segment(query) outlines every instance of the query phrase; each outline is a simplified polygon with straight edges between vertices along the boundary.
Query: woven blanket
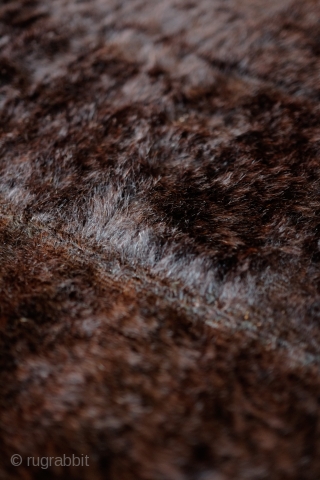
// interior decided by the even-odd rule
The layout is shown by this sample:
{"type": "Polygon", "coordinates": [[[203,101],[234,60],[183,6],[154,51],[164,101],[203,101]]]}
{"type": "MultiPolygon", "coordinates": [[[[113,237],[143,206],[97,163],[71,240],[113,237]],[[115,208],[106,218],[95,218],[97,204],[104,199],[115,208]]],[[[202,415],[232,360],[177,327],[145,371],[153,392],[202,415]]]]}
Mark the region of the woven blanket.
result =
{"type": "Polygon", "coordinates": [[[121,0],[1,0],[0,7],[0,479],[155,480],[319,480],[320,474],[320,8],[319,0],[121,0]]]}

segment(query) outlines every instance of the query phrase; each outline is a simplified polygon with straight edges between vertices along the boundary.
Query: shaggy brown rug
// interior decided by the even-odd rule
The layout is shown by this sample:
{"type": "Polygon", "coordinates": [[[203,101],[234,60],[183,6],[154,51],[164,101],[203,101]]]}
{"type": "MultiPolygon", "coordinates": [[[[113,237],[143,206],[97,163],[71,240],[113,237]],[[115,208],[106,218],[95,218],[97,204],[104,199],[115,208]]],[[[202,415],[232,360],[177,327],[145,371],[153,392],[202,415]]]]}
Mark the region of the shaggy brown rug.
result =
{"type": "Polygon", "coordinates": [[[316,0],[50,0],[0,1],[0,153],[0,363],[0,479],[171,480],[318,480],[320,476],[320,2],[316,0]]]}

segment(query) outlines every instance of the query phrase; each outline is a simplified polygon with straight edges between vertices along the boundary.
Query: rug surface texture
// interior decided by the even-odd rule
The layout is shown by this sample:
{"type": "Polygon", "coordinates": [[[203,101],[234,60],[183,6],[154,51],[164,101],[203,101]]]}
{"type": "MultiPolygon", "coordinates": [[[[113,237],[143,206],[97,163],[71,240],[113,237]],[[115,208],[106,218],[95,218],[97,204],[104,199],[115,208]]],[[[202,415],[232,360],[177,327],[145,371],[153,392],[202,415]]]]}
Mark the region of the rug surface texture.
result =
{"type": "Polygon", "coordinates": [[[159,480],[318,480],[320,476],[320,0],[51,0],[1,0],[0,13],[0,479],[159,480]],[[80,458],[82,465],[68,465],[66,458],[80,458]]]}

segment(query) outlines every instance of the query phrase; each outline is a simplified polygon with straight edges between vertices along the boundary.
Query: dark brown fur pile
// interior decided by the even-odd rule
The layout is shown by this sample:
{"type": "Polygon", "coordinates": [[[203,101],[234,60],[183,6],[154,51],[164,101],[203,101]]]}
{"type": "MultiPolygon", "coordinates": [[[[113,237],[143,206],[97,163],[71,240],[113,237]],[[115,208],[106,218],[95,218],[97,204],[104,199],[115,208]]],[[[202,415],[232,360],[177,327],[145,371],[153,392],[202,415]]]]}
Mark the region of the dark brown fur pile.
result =
{"type": "Polygon", "coordinates": [[[320,1],[196,0],[54,0],[46,2],[26,0],[0,2],[0,359],[0,479],[173,480],[316,480],[320,478],[320,1]],[[27,456],[56,456],[88,454],[90,467],[27,467],[27,456]],[[11,466],[10,457],[19,453],[24,460],[20,467],[11,466]]]}

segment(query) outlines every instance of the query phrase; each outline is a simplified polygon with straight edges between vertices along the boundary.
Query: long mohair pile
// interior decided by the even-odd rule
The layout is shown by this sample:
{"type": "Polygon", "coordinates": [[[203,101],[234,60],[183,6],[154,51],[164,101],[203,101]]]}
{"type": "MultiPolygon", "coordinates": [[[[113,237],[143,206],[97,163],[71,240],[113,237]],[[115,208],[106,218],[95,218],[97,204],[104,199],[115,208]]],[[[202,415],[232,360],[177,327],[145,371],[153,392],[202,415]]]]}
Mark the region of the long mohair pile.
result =
{"type": "Polygon", "coordinates": [[[315,0],[51,0],[1,0],[0,7],[0,479],[159,480],[313,480],[320,479],[320,2],[315,0]],[[55,457],[88,455],[90,466],[27,465],[27,457],[55,457]],[[10,463],[13,454],[21,455],[21,466],[10,463]]]}

